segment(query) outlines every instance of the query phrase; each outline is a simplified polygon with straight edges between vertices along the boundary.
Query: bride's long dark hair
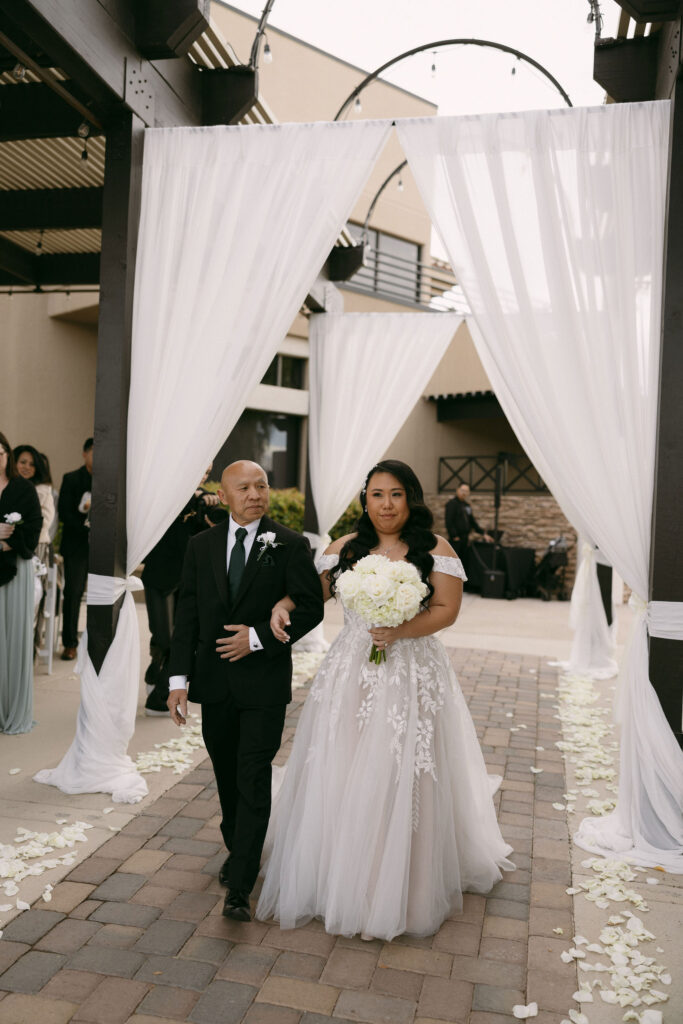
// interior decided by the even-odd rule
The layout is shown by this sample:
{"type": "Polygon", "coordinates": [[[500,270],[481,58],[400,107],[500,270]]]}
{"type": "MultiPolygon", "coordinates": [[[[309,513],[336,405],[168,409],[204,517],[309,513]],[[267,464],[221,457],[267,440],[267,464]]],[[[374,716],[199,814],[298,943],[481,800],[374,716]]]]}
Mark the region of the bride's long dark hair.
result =
{"type": "Polygon", "coordinates": [[[388,473],[395,477],[405,489],[410,514],[400,534],[400,539],[409,546],[405,559],[416,566],[429,590],[425,604],[434,592],[429,580],[434,561],[430,551],[436,546],[437,540],[432,530],[433,515],[425,503],[422,487],[414,471],[404,462],[397,460],[383,460],[372,467],[367,475],[360,497],[362,512],[356,528],[356,536],[348,540],[341,549],[338,565],[329,572],[330,590],[334,595],[336,578],[343,572],[347,570],[379,544],[379,538],[367,511],[367,491],[371,478],[377,473],[388,473]]]}

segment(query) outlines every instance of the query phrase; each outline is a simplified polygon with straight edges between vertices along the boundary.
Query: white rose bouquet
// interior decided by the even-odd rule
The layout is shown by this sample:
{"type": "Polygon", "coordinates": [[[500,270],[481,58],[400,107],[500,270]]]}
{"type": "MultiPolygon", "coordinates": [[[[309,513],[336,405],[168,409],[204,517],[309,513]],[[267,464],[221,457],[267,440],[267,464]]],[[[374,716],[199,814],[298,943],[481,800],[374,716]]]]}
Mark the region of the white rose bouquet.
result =
{"type": "MultiPolygon", "coordinates": [[[[402,561],[393,561],[381,555],[368,555],[357,562],[353,568],[342,573],[336,581],[336,590],[341,596],[346,606],[354,611],[370,626],[396,627],[416,616],[424,599],[429,591],[418,570],[413,564],[402,561]]],[[[386,660],[386,651],[378,649],[373,643],[369,660],[377,664],[386,660]]]]}

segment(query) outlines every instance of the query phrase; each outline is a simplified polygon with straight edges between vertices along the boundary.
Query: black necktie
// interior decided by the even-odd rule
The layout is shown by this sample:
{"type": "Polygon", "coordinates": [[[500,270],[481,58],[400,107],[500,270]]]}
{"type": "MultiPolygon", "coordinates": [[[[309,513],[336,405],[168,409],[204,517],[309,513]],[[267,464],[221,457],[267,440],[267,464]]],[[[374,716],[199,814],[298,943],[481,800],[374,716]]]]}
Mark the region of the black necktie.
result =
{"type": "Polygon", "coordinates": [[[245,565],[245,558],[244,539],[247,534],[247,530],[241,527],[236,530],[235,538],[235,542],[232,549],[228,570],[228,584],[231,601],[235,601],[238,593],[240,584],[243,576],[245,565]]]}

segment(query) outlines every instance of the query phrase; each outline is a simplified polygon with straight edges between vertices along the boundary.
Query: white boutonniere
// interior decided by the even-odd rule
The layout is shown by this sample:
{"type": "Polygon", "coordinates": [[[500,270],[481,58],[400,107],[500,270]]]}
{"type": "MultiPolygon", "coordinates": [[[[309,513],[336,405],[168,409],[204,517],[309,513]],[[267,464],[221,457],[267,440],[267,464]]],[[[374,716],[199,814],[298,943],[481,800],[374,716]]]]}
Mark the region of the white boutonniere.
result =
{"type": "Polygon", "coordinates": [[[282,546],[281,543],[276,541],[276,534],[272,531],[267,531],[258,535],[256,539],[261,545],[257,558],[259,562],[268,549],[274,549],[277,547],[282,546]]]}
{"type": "Polygon", "coordinates": [[[24,522],[21,514],[17,512],[5,513],[4,518],[6,523],[15,526],[20,525],[24,522]]]}

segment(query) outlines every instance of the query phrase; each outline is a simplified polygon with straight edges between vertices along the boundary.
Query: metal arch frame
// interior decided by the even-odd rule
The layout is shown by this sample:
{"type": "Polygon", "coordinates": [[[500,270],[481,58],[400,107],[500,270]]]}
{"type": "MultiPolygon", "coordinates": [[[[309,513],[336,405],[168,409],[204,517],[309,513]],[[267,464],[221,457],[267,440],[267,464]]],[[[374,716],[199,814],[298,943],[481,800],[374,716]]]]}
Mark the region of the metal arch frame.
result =
{"type": "Polygon", "coordinates": [[[250,54],[249,62],[247,66],[253,70],[257,70],[259,54],[259,46],[261,38],[265,35],[267,22],[275,0],[267,0],[260,17],[250,54]]]}
{"type": "Polygon", "coordinates": [[[473,38],[457,38],[440,40],[415,47],[398,55],[385,63],[366,76],[360,84],[350,93],[334,117],[335,121],[339,120],[354,99],[373,81],[378,78],[381,73],[390,67],[409,57],[425,51],[456,45],[471,45],[496,49],[509,53],[539,70],[558,90],[569,107],[573,105],[568,95],[554,76],[542,65],[534,59],[523,52],[501,43],[472,37],[473,38]]]}
{"type": "MultiPolygon", "coordinates": [[[[386,69],[403,60],[418,53],[456,45],[475,45],[497,49],[511,54],[537,68],[557,89],[568,107],[574,106],[569,96],[554,76],[538,62],[521,51],[503,44],[476,38],[457,38],[446,40],[442,40],[419,46],[398,55],[369,74],[348,96],[333,119],[338,121],[358,95],[386,69]]],[[[407,165],[408,161],[404,160],[383,181],[370,204],[362,229],[361,242],[366,242],[369,223],[378,201],[384,191],[396,175],[400,174],[407,165]]]]}

